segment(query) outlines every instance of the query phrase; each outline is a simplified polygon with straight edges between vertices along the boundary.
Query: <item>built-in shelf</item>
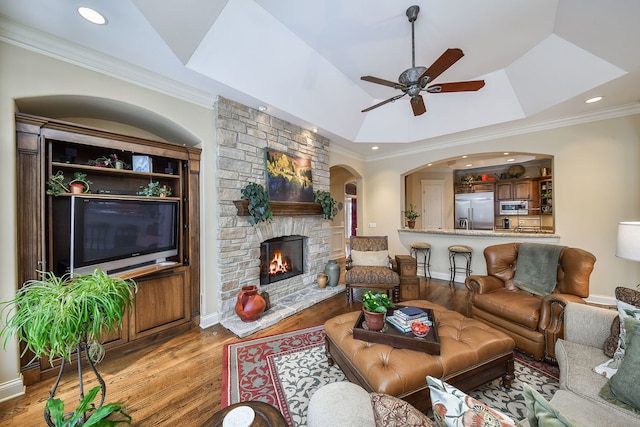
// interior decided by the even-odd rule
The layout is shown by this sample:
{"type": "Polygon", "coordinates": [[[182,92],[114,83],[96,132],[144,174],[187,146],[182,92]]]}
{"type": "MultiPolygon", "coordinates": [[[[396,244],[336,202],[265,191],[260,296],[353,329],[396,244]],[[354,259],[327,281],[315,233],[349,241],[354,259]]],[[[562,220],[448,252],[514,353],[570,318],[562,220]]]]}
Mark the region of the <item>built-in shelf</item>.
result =
{"type": "MultiPolygon", "coordinates": [[[[319,203],[297,202],[283,202],[271,201],[269,205],[274,216],[295,215],[323,215],[322,207],[319,203]]],[[[238,211],[238,216],[249,216],[248,205],[248,200],[239,200],[233,201],[238,211]]]]}

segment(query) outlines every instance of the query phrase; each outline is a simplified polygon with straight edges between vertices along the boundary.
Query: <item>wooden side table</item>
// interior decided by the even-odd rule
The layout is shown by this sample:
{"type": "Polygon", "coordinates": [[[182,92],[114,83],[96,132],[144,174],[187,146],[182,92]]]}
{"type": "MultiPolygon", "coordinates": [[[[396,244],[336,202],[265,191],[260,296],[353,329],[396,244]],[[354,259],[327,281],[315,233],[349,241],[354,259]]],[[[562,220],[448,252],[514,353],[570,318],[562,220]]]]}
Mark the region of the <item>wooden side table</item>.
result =
{"type": "Polygon", "coordinates": [[[232,410],[240,406],[247,406],[253,409],[255,413],[255,418],[250,427],[289,427],[284,417],[279,411],[278,409],[264,402],[256,401],[248,401],[233,404],[218,411],[211,416],[201,427],[215,427],[222,426],[225,416],[232,410]]]}

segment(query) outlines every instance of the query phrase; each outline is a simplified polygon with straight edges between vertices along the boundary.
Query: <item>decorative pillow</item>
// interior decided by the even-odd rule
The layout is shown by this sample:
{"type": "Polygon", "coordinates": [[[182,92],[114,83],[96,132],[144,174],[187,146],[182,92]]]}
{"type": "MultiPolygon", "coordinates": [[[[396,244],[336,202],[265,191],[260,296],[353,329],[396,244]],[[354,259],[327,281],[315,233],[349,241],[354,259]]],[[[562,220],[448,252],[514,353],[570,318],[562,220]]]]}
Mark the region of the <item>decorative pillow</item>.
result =
{"type": "Polygon", "coordinates": [[[640,321],[628,317],[621,325],[621,330],[625,329],[625,343],[626,349],[624,357],[617,372],[609,381],[613,395],[619,400],[631,406],[635,409],[640,411],[640,370],[637,368],[640,367],[640,321]]]}
{"type": "MultiPolygon", "coordinates": [[[[604,354],[609,357],[612,358],[618,346],[620,331],[620,318],[618,317],[613,320],[611,328],[611,334],[604,343],[604,354]]],[[[633,305],[636,307],[640,308],[640,292],[630,288],[620,287],[615,288],[615,295],[617,300],[633,305]]]]}
{"type": "Polygon", "coordinates": [[[542,395],[532,388],[527,383],[523,383],[523,392],[527,409],[527,419],[531,427],[567,427],[574,426],[574,423],[564,416],[545,399],[542,395]]]}
{"type": "Polygon", "coordinates": [[[389,259],[388,250],[378,251],[365,251],[351,250],[351,257],[353,266],[380,266],[382,267],[389,266],[389,259]]]}
{"type": "Polygon", "coordinates": [[[640,308],[630,304],[621,301],[617,301],[617,304],[620,321],[620,335],[617,349],[614,354],[613,358],[602,364],[594,368],[594,371],[608,378],[612,377],[620,366],[625,355],[625,333],[624,320],[628,318],[636,319],[640,320],[640,308]]]}
{"type": "Polygon", "coordinates": [[[472,426],[476,427],[489,426],[521,426],[504,414],[487,406],[481,402],[469,396],[452,386],[436,378],[427,375],[427,381],[430,391],[430,395],[432,403],[434,420],[439,427],[449,427],[472,426]]]}
{"type": "Polygon", "coordinates": [[[390,395],[373,392],[370,394],[375,420],[377,426],[396,427],[433,427],[433,422],[417,409],[405,401],[390,395]]]}

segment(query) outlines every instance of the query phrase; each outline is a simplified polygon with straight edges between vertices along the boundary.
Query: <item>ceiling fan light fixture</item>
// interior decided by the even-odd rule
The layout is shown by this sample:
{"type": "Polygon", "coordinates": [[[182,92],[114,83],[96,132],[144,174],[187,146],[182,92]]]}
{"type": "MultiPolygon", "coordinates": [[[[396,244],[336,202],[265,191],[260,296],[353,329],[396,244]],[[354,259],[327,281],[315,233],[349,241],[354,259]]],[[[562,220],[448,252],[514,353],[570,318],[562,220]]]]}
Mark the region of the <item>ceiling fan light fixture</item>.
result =
{"type": "Polygon", "coordinates": [[[94,9],[84,6],[80,6],[77,10],[80,15],[86,20],[94,24],[99,25],[107,25],[107,19],[99,12],[94,9]]]}

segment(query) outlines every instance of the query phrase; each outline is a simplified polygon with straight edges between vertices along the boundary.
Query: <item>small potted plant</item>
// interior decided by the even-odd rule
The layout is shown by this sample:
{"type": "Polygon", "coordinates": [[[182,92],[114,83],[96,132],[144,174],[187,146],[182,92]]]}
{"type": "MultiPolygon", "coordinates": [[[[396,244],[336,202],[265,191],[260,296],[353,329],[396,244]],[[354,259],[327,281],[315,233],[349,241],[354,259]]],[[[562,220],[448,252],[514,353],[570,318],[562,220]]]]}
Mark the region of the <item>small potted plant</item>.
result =
{"type": "Polygon", "coordinates": [[[72,193],[77,194],[86,193],[90,193],[90,187],[92,183],[91,181],[87,179],[87,175],[81,172],[75,172],[73,179],[66,183],[63,171],[59,171],[55,174],[50,176],[47,186],[46,195],[58,196],[64,193],[72,193]]]}
{"type": "Polygon", "coordinates": [[[403,211],[405,217],[407,221],[407,226],[412,230],[415,226],[416,219],[420,216],[413,205],[414,204],[410,204],[409,209],[403,211]]]}
{"type": "Polygon", "coordinates": [[[171,190],[167,185],[160,186],[160,183],[156,181],[157,182],[151,182],[145,187],[141,187],[141,191],[137,194],[150,197],[167,197],[172,194],[171,190]]]}
{"type": "Polygon", "coordinates": [[[366,290],[363,294],[361,299],[364,316],[368,329],[376,331],[382,330],[385,324],[385,319],[388,307],[394,307],[393,303],[389,298],[386,292],[381,292],[366,290]]]}

